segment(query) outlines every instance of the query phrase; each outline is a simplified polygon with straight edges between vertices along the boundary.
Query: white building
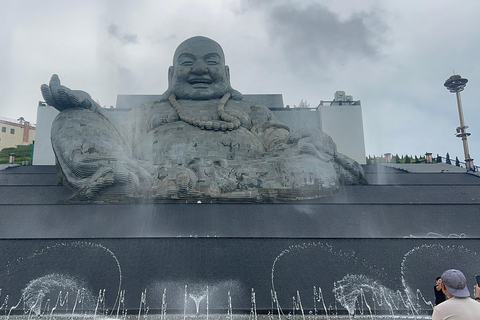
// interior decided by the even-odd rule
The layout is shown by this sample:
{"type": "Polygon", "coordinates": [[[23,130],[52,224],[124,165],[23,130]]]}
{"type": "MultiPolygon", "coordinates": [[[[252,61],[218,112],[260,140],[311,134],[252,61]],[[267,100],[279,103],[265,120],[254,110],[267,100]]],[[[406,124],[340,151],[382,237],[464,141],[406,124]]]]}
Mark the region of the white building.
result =
{"type": "Polygon", "coordinates": [[[360,100],[355,101],[351,95],[345,95],[345,91],[336,91],[334,100],[330,101],[321,101],[316,108],[282,108],[267,106],[272,110],[279,120],[286,124],[293,130],[303,128],[318,128],[332,137],[333,141],[337,144],[337,151],[348,156],[361,164],[366,164],[366,157],[363,126],[362,109],[360,100]]]}
{"type": "MultiPolygon", "coordinates": [[[[260,103],[268,107],[278,118],[282,122],[286,124],[293,130],[303,128],[318,128],[331,136],[336,143],[338,151],[350,157],[361,164],[366,164],[366,158],[363,127],[362,112],[360,101],[354,101],[352,96],[345,95],[344,91],[336,91],[334,101],[321,101],[317,108],[284,108],[282,94],[267,94],[263,95],[249,94],[244,94],[244,100],[260,103]]],[[[40,165],[56,164],[50,141],[50,131],[53,120],[58,113],[56,109],[39,102],[37,113],[37,127],[33,165],[40,165]]],[[[159,95],[117,95],[116,108],[106,108],[115,124],[121,121],[127,116],[129,110],[140,105],[144,102],[157,100],[159,95]]]]}

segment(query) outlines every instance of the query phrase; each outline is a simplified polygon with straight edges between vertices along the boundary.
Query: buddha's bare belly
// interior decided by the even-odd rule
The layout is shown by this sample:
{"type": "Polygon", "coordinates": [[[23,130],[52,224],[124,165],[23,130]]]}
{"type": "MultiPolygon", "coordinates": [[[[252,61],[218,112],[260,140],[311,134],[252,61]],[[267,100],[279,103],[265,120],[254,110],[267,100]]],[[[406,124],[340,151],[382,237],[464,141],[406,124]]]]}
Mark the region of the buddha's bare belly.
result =
{"type": "Polygon", "coordinates": [[[238,161],[240,165],[243,161],[260,157],[265,153],[265,148],[262,142],[250,131],[242,127],[236,130],[230,131],[225,131],[203,130],[181,121],[160,125],[146,134],[139,145],[133,146],[134,157],[140,160],[145,160],[150,162],[155,165],[166,166],[187,166],[192,160],[208,160],[217,161],[221,160],[238,161]]]}

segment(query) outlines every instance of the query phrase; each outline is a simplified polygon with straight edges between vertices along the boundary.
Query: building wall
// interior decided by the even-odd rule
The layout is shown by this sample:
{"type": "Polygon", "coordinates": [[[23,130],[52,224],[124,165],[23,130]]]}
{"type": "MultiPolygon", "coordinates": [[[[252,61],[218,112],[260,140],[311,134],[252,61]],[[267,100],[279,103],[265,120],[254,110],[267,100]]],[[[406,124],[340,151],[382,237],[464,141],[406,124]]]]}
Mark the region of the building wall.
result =
{"type": "Polygon", "coordinates": [[[37,130],[36,135],[37,139],[35,141],[33,160],[33,165],[51,165],[55,164],[55,158],[53,150],[51,144],[51,127],[54,120],[59,111],[52,107],[45,104],[39,104],[37,111],[37,130]]]}
{"type": "Polygon", "coordinates": [[[11,147],[15,147],[19,145],[28,145],[32,144],[35,139],[36,128],[29,123],[31,122],[25,121],[23,124],[17,123],[12,120],[4,118],[5,119],[0,119],[0,150],[6,148],[11,147]]]}
{"type": "Polygon", "coordinates": [[[337,145],[338,152],[345,154],[361,164],[366,164],[366,157],[362,114],[362,109],[360,104],[350,105],[337,105],[333,104],[329,106],[319,106],[318,108],[320,115],[322,130],[331,136],[334,141],[337,145]]]}
{"type": "Polygon", "coordinates": [[[284,123],[288,125],[291,130],[296,130],[304,128],[317,128],[322,130],[321,123],[320,115],[317,109],[311,108],[284,108],[280,109],[276,108],[271,110],[279,120],[284,123]]]}

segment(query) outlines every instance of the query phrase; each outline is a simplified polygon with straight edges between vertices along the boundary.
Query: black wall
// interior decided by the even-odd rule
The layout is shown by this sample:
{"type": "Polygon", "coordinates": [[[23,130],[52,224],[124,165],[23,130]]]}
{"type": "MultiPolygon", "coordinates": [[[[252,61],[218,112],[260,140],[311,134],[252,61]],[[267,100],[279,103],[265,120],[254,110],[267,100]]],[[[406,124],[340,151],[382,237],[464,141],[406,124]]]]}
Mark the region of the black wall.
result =
{"type": "MultiPolygon", "coordinates": [[[[393,239],[307,239],[267,238],[193,238],[69,239],[34,239],[0,240],[1,256],[0,277],[1,301],[9,300],[1,312],[5,313],[22,299],[22,292],[37,297],[40,290],[46,294],[42,299],[42,312],[49,311],[55,304],[62,289],[61,300],[65,300],[65,294],[69,291],[68,302],[56,310],[71,312],[78,288],[86,288],[90,293],[81,307],[92,311],[96,307],[98,296],[105,297],[97,312],[109,313],[118,308],[132,311],[149,307],[151,313],[161,313],[162,303],[167,303],[167,313],[182,313],[185,305],[185,293],[199,296],[208,288],[209,313],[227,314],[231,297],[231,310],[238,313],[249,312],[254,306],[259,313],[279,312],[272,292],[276,293],[280,308],[285,313],[292,312],[345,313],[355,307],[357,313],[368,309],[365,302],[374,313],[398,313],[419,314],[431,312],[435,278],[448,268],[457,268],[463,271],[470,281],[469,286],[473,289],[475,275],[480,273],[479,239],[421,239],[415,238],[393,239]],[[252,303],[252,291],[256,302],[252,303]],[[293,309],[295,302],[299,308],[293,309]]],[[[196,313],[194,300],[187,298],[187,313],[196,313]]],[[[199,313],[206,313],[206,297],[199,303],[199,313]]],[[[22,302],[12,313],[21,313],[25,306],[22,302]]]]}

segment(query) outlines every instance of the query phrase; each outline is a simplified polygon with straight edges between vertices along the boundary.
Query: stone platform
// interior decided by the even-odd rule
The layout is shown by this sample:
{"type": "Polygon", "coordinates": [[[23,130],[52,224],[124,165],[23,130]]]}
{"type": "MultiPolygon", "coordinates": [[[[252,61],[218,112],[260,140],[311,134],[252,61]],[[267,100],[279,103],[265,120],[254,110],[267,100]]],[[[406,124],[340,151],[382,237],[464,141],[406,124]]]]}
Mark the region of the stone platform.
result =
{"type": "MultiPolygon", "coordinates": [[[[111,316],[103,316],[99,315],[95,316],[83,316],[61,315],[53,315],[46,317],[49,320],[63,320],[68,319],[77,320],[88,320],[92,319],[101,320],[136,320],[140,319],[145,320],[274,320],[278,319],[278,316],[266,315],[220,315],[216,314],[207,316],[205,315],[192,316],[174,315],[167,315],[163,316],[159,315],[137,315],[111,316]]],[[[353,318],[346,315],[305,315],[307,316],[297,315],[293,316],[291,315],[284,318],[288,320],[343,320],[354,319],[361,320],[365,319],[372,320],[424,320],[431,319],[431,315],[403,316],[393,316],[384,315],[380,316],[376,315],[357,315],[353,318]]],[[[28,320],[34,318],[27,316],[0,316],[0,320],[28,320]]]]}
{"type": "Polygon", "coordinates": [[[468,173],[445,171],[444,167],[426,172],[414,172],[381,166],[364,166],[370,185],[346,187],[332,197],[284,204],[210,204],[206,203],[66,204],[61,201],[72,195],[70,191],[57,183],[55,168],[51,166],[8,167],[0,172],[0,248],[2,255],[0,266],[0,316],[8,315],[8,310],[17,305],[13,318],[32,308],[46,318],[56,302],[58,311],[71,310],[80,291],[82,298],[76,310],[97,308],[99,300],[103,316],[118,308],[123,318],[136,316],[161,318],[163,309],[169,317],[195,316],[197,307],[202,317],[209,308],[212,315],[256,318],[250,312],[255,309],[259,318],[298,316],[303,309],[306,319],[316,311],[330,314],[328,319],[345,318],[352,309],[358,316],[374,314],[376,319],[419,319],[432,310],[434,279],[446,269],[454,267],[462,270],[473,285],[480,261],[479,195],[480,177],[468,173]],[[42,302],[36,309],[35,298],[42,302]]]}

